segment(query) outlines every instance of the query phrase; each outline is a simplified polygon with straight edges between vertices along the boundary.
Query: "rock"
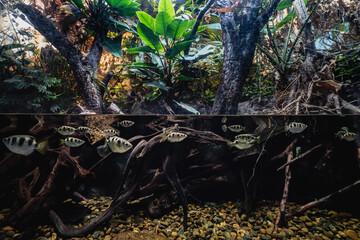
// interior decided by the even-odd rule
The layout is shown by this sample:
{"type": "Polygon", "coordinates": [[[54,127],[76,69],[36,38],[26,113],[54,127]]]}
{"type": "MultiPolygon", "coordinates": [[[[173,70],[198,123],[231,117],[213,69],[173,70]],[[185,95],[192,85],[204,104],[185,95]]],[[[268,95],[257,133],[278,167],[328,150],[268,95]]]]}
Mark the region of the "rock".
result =
{"type": "Polygon", "coordinates": [[[56,233],[52,233],[51,240],[56,240],[57,238],[57,234],[56,233]]]}
{"type": "Polygon", "coordinates": [[[303,233],[308,233],[309,232],[307,228],[303,227],[302,229],[301,227],[301,231],[305,232],[303,233]]]}
{"type": "Polygon", "coordinates": [[[266,233],[268,234],[272,234],[274,230],[274,227],[270,227],[266,229],[266,233]]]}
{"type": "Polygon", "coordinates": [[[104,238],[104,240],[111,240],[113,238],[109,235],[106,235],[104,238]]]}
{"type": "Polygon", "coordinates": [[[311,222],[306,222],[305,224],[310,227],[314,224],[311,222]]]}
{"type": "Polygon", "coordinates": [[[267,233],[266,232],[266,230],[262,228],[261,227],[260,232],[263,234],[267,233]]]}
{"type": "Polygon", "coordinates": [[[264,235],[262,235],[261,234],[260,239],[266,240],[270,240],[270,238],[264,235]]]}
{"type": "Polygon", "coordinates": [[[176,232],[172,232],[171,235],[172,237],[176,238],[178,235],[178,233],[176,232]]]}
{"type": "Polygon", "coordinates": [[[334,237],[334,233],[330,231],[325,231],[325,235],[331,239],[334,237]]]}
{"type": "Polygon", "coordinates": [[[97,239],[100,235],[100,231],[95,231],[91,236],[92,238],[97,239]]]}
{"type": "Polygon", "coordinates": [[[354,230],[345,230],[344,232],[347,236],[348,237],[354,240],[358,240],[359,238],[357,234],[354,230]]]}
{"type": "Polygon", "coordinates": [[[6,226],[1,230],[6,231],[11,231],[14,229],[10,226],[6,226]]]}
{"type": "Polygon", "coordinates": [[[126,232],[122,232],[124,233],[120,233],[114,237],[110,238],[113,240],[125,240],[123,239],[130,240],[141,240],[145,239],[160,240],[166,240],[167,238],[161,235],[146,233],[142,233],[126,232]]]}

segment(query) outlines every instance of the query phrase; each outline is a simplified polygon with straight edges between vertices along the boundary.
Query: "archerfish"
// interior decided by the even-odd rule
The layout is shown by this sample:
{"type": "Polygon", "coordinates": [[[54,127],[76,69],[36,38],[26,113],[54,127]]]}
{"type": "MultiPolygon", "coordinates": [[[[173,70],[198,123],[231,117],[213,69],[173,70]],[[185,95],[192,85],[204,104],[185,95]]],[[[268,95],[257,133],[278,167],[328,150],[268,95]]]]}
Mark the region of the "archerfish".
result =
{"type": "Polygon", "coordinates": [[[102,131],[104,132],[103,133],[108,136],[111,137],[117,135],[119,135],[120,132],[114,129],[107,129],[102,131]]]}
{"type": "Polygon", "coordinates": [[[47,142],[47,141],[42,142],[38,144],[35,139],[35,138],[29,135],[12,135],[14,136],[7,137],[2,139],[3,142],[8,149],[12,152],[18,154],[27,156],[36,150],[42,154],[44,154],[46,150],[47,142]]]}
{"type": "Polygon", "coordinates": [[[187,136],[186,134],[178,132],[168,132],[170,133],[166,134],[165,140],[166,140],[172,143],[176,142],[180,142],[184,140],[187,136]]]}
{"type": "Polygon", "coordinates": [[[232,142],[229,141],[227,142],[228,146],[232,147],[236,147],[237,149],[242,150],[250,148],[254,145],[254,141],[253,143],[247,142],[242,141],[238,139],[236,139],[232,142]]]}
{"type": "Polygon", "coordinates": [[[67,146],[70,147],[78,147],[84,144],[86,142],[83,140],[78,138],[72,137],[68,137],[61,141],[67,146]]]}
{"type": "Polygon", "coordinates": [[[303,123],[297,122],[292,122],[287,125],[285,125],[285,132],[291,131],[289,132],[293,133],[300,133],[304,131],[307,127],[307,125],[303,123]]]}
{"type": "Polygon", "coordinates": [[[135,122],[128,120],[124,120],[119,123],[122,127],[132,127],[130,126],[134,125],[135,122]]]}
{"type": "Polygon", "coordinates": [[[347,132],[342,135],[338,137],[342,140],[343,139],[347,141],[354,141],[356,139],[357,135],[356,133],[351,132],[347,132]]]}
{"type": "Polygon", "coordinates": [[[55,130],[60,133],[60,134],[65,136],[70,135],[72,135],[75,131],[76,129],[74,127],[68,126],[62,126],[55,129],[55,130]]]}
{"type": "Polygon", "coordinates": [[[235,136],[235,139],[239,141],[238,142],[242,143],[246,143],[250,144],[257,143],[259,144],[260,140],[260,136],[255,136],[252,134],[242,134],[235,136]]]}
{"type": "Polygon", "coordinates": [[[81,126],[77,128],[76,131],[80,134],[84,135],[88,133],[90,132],[88,131],[92,130],[88,127],[84,126],[81,126]]]}
{"type": "Polygon", "coordinates": [[[123,153],[131,149],[132,148],[132,144],[128,141],[127,140],[120,137],[115,136],[111,136],[113,137],[109,137],[106,141],[106,144],[110,149],[112,152],[117,153],[123,153]]]}
{"type": "Polygon", "coordinates": [[[227,130],[228,129],[233,132],[239,133],[237,132],[245,131],[245,127],[240,125],[234,125],[228,126],[224,125],[223,124],[222,129],[225,133],[227,130]]]}

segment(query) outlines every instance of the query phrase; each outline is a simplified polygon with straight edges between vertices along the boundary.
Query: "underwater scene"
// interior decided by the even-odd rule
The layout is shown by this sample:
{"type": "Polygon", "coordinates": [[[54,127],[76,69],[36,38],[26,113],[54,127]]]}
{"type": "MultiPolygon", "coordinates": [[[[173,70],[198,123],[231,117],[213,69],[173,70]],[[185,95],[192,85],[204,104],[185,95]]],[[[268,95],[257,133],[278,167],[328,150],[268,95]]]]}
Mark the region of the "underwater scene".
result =
{"type": "Polygon", "coordinates": [[[360,160],[359,116],[354,115],[318,116],[287,116],[153,115],[32,115],[2,114],[0,121],[0,239],[105,239],[265,239],[360,239],[360,160]]]}

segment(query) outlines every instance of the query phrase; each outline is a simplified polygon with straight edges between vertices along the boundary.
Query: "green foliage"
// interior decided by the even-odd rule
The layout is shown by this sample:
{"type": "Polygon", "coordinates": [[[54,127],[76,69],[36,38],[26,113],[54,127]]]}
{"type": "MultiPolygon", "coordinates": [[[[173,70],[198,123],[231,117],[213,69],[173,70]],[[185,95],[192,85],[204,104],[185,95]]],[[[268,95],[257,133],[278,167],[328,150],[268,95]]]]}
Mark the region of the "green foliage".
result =
{"type": "MultiPolygon", "coordinates": [[[[152,87],[154,91],[150,94],[150,98],[155,98],[159,96],[162,91],[170,91],[174,90],[179,82],[183,81],[196,80],[195,78],[190,78],[182,74],[183,61],[189,59],[195,62],[206,57],[214,51],[211,47],[204,48],[200,54],[189,56],[184,56],[183,51],[193,43],[199,36],[190,36],[191,28],[193,27],[195,20],[189,21],[185,15],[175,16],[175,10],[170,0],[160,0],[158,7],[158,12],[155,18],[142,11],[136,12],[140,22],[137,25],[137,32],[140,38],[147,46],[137,47],[126,50],[130,53],[138,53],[145,54],[145,57],[139,57],[139,61],[130,65],[130,70],[138,76],[142,81],[143,86],[148,87],[152,87]]],[[[201,32],[204,28],[197,29],[201,32]]]]}
{"type": "Polygon", "coordinates": [[[86,5],[82,0],[67,0],[73,4],[62,6],[66,9],[71,9],[67,12],[72,14],[75,20],[82,22],[87,28],[89,33],[94,36],[97,35],[100,41],[100,45],[107,51],[117,57],[122,57],[121,38],[121,33],[125,31],[129,32],[136,33],[131,25],[134,23],[128,18],[134,16],[136,11],[141,10],[137,7],[141,5],[131,0],[94,0],[85,1],[86,5]],[[111,37],[112,34],[109,35],[109,31],[115,33],[115,37],[111,37]]]}
{"type": "Polygon", "coordinates": [[[63,88],[61,88],[61,80],[46,74],[38,63],[26,57],[29,52],[36,55],[36,48],[31,44],[26,45],[13,43],[13,44],[0,45],[0,106],[1,112],[58,112],[65,111],[63,103],[73,99],[65,99],[66,94],[57,92],[63,88]]]}
{"type": "Polygon", "coordinates": [[[336,77],[344,82],[352,83],[357,82],[359,81],[360,77],[360,64],[359,66],[360,58],[360,44],[358,47],[354,49],[339,57],[339,58],[336,63],[337,67],[335,70],[336,77]]]}
{"type": "Polygon", "coordinates": [[[285,73],[292,63],[290,62],[293,51],[304,29],[306,24],[309,20],[313,13],[319,3],[319,1],[314,7],[305,22],[296,36],[295,40],[294,40],[290,46],[290,39],[292,32],[294,20],[295,15],[292,15],[290,25],[282,51],[280,49],[280,45],[277,40],[276,36],[277,26],[272,25],[272,26],[267,25],[267,29],[264,28],[261,32],[268,35],[271,47],[271,51],[267,51],[259,44],[257,44],[258,49],[262,51],[267,57],[272,65],[278,70],[281,75],[285,75],[285,73]],[[273,52],[274,54],[270,53],[273,52]]]}

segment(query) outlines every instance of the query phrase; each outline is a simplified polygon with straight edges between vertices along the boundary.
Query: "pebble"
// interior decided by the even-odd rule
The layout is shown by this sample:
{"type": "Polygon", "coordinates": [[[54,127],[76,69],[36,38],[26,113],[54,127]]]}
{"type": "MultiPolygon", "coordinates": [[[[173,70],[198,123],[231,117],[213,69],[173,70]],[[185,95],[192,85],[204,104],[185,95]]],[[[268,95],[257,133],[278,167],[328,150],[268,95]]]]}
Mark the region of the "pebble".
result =
{"type": "Polygon", "coordinates": [[[353,230],[345,230],[344,232],[347,236],[348,237],[354,240],[358,240],[359,238],[357,233],[353,230]]]}

